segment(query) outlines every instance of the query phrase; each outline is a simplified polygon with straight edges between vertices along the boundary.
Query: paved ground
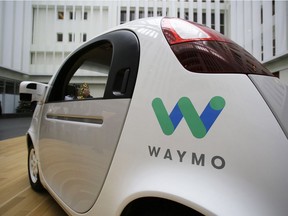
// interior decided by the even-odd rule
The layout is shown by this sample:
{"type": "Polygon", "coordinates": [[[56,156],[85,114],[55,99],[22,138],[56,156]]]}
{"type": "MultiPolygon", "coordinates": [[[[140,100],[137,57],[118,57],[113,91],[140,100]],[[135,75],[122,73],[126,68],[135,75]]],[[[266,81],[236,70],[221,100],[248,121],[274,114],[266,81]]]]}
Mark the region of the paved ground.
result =
{"type": "Polygon", "coordinates": [[[16,137],[25,135],[30,125],[31,121],[31,117],[17,117],[15,118],[0,118],[0,140],[3,140],[16,137]]]}
{"type": "MultiPolygon", "coordinates": [[[[67,216],[67,215],[56,202],[47,192],[39,193],[32,190],[29,183],[27,165],[27,147],[25,143],[25,136],[0,141],[0,156],[1,160],[0,167],[0,215],[3,216],[67,216]]],[[[21,123],[24,119],[20,119],[21,123]]]]}

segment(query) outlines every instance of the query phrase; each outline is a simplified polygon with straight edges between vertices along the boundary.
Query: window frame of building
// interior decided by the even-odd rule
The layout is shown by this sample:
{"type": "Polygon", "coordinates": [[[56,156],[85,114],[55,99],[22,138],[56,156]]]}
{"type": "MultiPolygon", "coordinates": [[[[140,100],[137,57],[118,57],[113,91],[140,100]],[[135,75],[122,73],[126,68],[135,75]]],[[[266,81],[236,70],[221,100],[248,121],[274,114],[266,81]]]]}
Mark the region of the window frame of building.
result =
{"type": "Polygon", "coordinates": [[[64,17],[64,11],[62,10],[58,10],[57,15],[58,20],[64,20],[65,15],[64,17]]]}
{"type": "Polygon", "coordinates": [[[276,41],[275,37],[272,41],[272,48],[273,52],[272,55],[275,56],[276,56],[276,41]]]}
{"type": "Polygon", "coordinates": [[[144,10],[144,9],[140,10],[139,11],[139,18],[144,18],[145,15],[144,10]]]}
{"type": "Polygon", "coordinates": [[[3,94],[5,90],[4,91],[5,84],[5,80],[2,80],[0,77],[0,94],[3,94]]]}
{"type": "Polygon", "coordinates": [[[84,11],[83,16],[83,20],[88,20],[88,12],[86,11],[84,11]]]}
{"type": "Polygon", "coordinates": [[[57,35],[57,39],[56,37],[57,42],[63,42],[63,33],[59,33],[58,31],[57,35]]]}
{"type": "Polygon", "coordinates": [[[75,42],[75,34],[73,33],[69,33],[68,36],[68,42],[75,42]]]}
{"type": "Polygon", "coordinates": [[[264,20],[263,15],[263,5],[261,5],[260,14],[261,25],[262,23],[263,25],[263,18],[264,20]]]}
{"type": "Polygon", "coordinates": [[[130,13],[130,21],[135,20],[136,19],[136,15],[135,10],[131,10],[130,13]]]}
{"type": "Polygon", "coordinates": [[[225,13],[220,13],[220,33],[225,34],[225,13]]]}
{"type": "Polygon", "coordinates": [[[87,33],[83,33],[82,36],[82,42],[86,42],[87,40],[87,33]]]}
{"type": "MultiPolygon", "coordinates": [[[[193,21],[196,22],[197,22],[197,12],[193,12],[193,21]]],[[[212,19],[212,16],[211,17],[212,19]]],[[[212,22],[212,21],[211,20],[211,22],[212,22]]]]}
{"type": "Polygon", "coordinates": [[[14,81],[10,81],[6,80],[5,87],[5,92],[3,93],[8,94],[16,94],[15,82],[14,81]]]}
{"type": "Polygon", "coordinates": [[[153,17],[154,15],[153,8],[149,8],[148,11],[148,17],[153,17]]]}
{"type": "Polygon", "coordinates": [[[214,29],[215,29],[216,25],[215,24],[215,13],[211,13],[211,28],[214,29]]]}
{"type": "Polygon", "coordinates": [[[69,18],[70,20],[74,20],[76,16],[75,17],[75,13],[72,12],[74,11],[70,11],[69,14],[69,18]]]}
{"type": "Polygon", "coordinates": [[[128,21],[126,19],[127,17],[127,11],[125,10],[121,10],[120,15],[120,24],[123,24],[128,21]]]}

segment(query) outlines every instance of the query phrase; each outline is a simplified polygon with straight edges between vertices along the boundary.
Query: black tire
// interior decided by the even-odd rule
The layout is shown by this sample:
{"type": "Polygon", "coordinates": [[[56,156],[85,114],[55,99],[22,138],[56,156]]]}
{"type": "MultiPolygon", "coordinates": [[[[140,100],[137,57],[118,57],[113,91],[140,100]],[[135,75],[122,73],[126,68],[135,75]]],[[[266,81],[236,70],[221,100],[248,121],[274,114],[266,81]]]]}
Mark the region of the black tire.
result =
{"type": "Polygon", "coordinates": [[[33,145],[29,145],[28,152],[28,171],[29,181],[32,188],[34,190],[38,192],[40,192],[44,191],[44,188],[40,181],[38,165],[38,161],[36,155],[35,150],[33,145]]]}

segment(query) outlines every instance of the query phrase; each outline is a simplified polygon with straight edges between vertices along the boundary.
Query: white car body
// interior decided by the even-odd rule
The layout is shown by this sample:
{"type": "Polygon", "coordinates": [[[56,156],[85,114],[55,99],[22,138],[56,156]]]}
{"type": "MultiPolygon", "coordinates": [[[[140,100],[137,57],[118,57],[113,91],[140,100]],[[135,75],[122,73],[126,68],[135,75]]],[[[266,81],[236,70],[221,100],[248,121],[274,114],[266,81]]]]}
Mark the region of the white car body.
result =
{"type": "MultiPolygon", "coordinates": [[[[122,25],[91,40],[87,44],[92,44],[119,30],[127,32],[139,42],[139,60],[136,66],[137,79],[134,90],[128,97],[117,98],[118,93],[103,99],[79,100],[66,101],[57,99],[56,92],[61,88],[59,83],[66,80],[62,72],[72,57],[89,45],[84,45],[69,56],[63,66],[53,77],[48,85],[42,86],[41,91],[46,88],[45,95],[39,99],[27,137],[28,145],[34,145],[41,183],[65,210],[70,215],[129,216],[129,207],[136,203],[144,209],[149,208],[149,201],[163,200],[168,209],[181,204],[205,215],[257,215],[261,216],[268,215],[286,216],[288,212],[288,141],[287,137],[288,107],[288,87],[278,79],[271,76],[236,73],[195,73],[185,69],[174,54],[161,28],[162,18],[143,19],[122,25]],[[201,136],[194,126],[189,127],[189,120],[181,106],[190,106],[200,115],[214,97],[219,97],[222,104],[217,115],[207,131],[201,136]],[[170,132],[161,126],[161,100],[172,120],[172,109],[179,109],[175,118],[179,121],[170,132]],[[173,202],[173,206],[169,208],[169,200],[173,202]]],[[[186,33],[181,33],[183,21],[175,19],[174,28],[186,40],[186,33]]],[[[20,88],[20,93],[29,93],[22,84],[20,88]]],[[[191,27],[188,33],[196,30],[191,27]]],[[[203,33],[198,29],[197,36],[203,33]]],[[[217,109],[212,107],[211,114],[217,109]]]]}

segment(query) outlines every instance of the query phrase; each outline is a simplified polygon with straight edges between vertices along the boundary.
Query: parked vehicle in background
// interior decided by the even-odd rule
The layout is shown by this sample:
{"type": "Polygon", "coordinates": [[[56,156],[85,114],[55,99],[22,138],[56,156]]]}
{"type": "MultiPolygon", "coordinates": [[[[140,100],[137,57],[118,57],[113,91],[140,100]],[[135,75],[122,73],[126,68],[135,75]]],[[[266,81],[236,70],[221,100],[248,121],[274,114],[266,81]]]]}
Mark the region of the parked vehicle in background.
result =
{"type": "Polygon", "coordinates": [[[21,99],[25,100],[38,101],[27,137],[29,178],[32,188],[38,191],[46,188],[69,215],[119,215],[123,216],[182,215],[269,215],[286,216],[288,211],[288,171],[286,167],[288,163],[288,87],[273,75],[245,50],[227,38],[211,29],[195,23],[179,19],[166,17],[142,19],[121,25],[94,38],[83,45],[69,56],[48,84],[32,82],[22,82],[20,86],[21,99]],[[108,77],[102,85],[89,90],[91,97],[86,99],[83,96],[84,89],[91,88],[93,81],[87,80],[81,85],[75,83],[75,76],[89,76],[94,75],[108,77]]]}

